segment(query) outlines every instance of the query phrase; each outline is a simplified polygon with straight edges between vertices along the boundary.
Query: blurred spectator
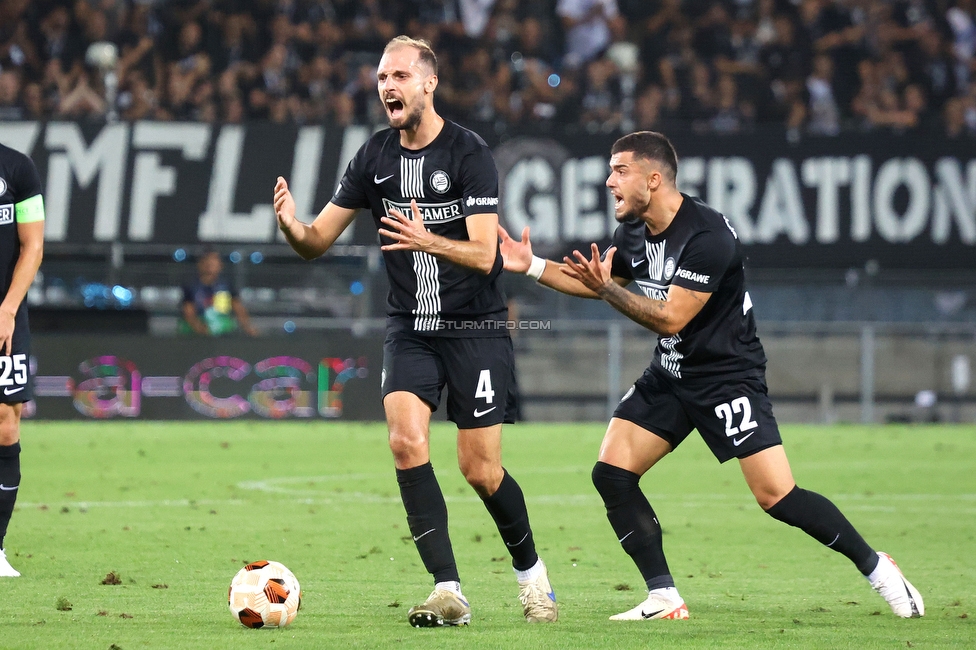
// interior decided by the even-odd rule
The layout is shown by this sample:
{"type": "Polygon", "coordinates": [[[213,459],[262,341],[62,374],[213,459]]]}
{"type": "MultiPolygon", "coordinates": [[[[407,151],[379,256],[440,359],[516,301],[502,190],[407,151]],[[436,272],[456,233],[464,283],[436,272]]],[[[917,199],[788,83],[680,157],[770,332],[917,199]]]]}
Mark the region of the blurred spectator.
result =
{"type": "Polygon", "coordinates": [[[754,116],[754,111],[750,103],[740,100],[737,83],[732,75],[724,74],[719,78],[717,86],[715,111],[708,122],[711,131],[718,133],[738,133],[748,128],[752,123],[754,116]]]}
{"type": "Polygon", "coordinates": [[[239,330],[250,336],[256,335],[256,330],[252,327],[248,313],[235,288],[222,276],[223,264],[220,254],[214,250],[206,250],[200,255],[197,265],[198,279],[193,283],[184,287],[182,310],[183,319],[180,324],[180,332],[216,336],[233,333],[239,330]]]}
{"type": "Polygon", "coordinates": [[[623,27],[616,0],[559,0],[556,10],[562,22],[566,37],[566,49],[564,64],[572,68],[582,66],[604,52],[612,42],[614,33],[621,34],[623,27]]]}
{"type": "Polygon", "coordinates": [[[465,33],[472,38],[480,38],[484,33],[487,27],[493,8],[495,4],[495,0],[459,0],[458,4],[465,33]]]}
{"type": "Polygon", "coordinates": [[[20,102],[21,87],[20,73],[14,69],[0,71],[0,121],[9,121],[20,120],[24,118],[24,109],[20,102]]]}
{"type": "Polygon", "coordinates": [[[659,86],[649,85],[637,99],[635,107],[635,113],[634,117],[636,130],[647,130],[662,131],[666,129],[662,126],[663,118],[663,112],[664,94],[659,86]]]}
{"type": "Polygon", "coordinates": [[[587,63],[581,102],[582,111],[581,120],[584,127],[591,132],[611,132],[619,126],[621,120],[620,103],[620,87],[614,82],[616,69],[612,61],[606,58],[601,58],[587,63]]]}
{"type": "Polygon", "coordinates": [[[101,74],[96,71],[86,68],[80,68],[77,73],[62,80],[61,95],[56,111],[56,116],[79,119],[84,118],[96,118],[104,116],[107,110],[107,104],[101,78],[101,74]]]}
{"type": "Polygon", "coordinates": [[[946,12],[946,19],[953,35],[953,51],[956,61],[955,71],[957,84],[961,87],[966,87],[973,78],[976,71],[976,20],[976,0],[956,0],[946,12]]]}
{"type": "Polygon", "coordinates": [[[806,80],[806,89],[808,97],[808,115],[807,130],[814,135],[822,135],[835,136],[840,133],[840,111],[834,95],[833,78],[833,61],[828,55],[820,54],[813,59],[813,70],[806,80]]]}
{"type": "Polygon", "coordinates": [[[921,29],[916,54],[910,60],[913,67],[912,77],[918,80],[923,86],[929,101],[929,105],[933,111],[940,111],[947,100],[957,94],[957,86],[951,53],[948,46],[939,31],[930,26],[926,26],[921,29]]]}
{"type": "Polygon", "coordinates": [[[964,102],[961,98],[953,97],[946,102],[943,109],[944,136],[948,139],[956,140],[957,139],[970,138],[976,135],[976,130],[972,129],[967,123],[966,118],[966,107],[964,102]]]}

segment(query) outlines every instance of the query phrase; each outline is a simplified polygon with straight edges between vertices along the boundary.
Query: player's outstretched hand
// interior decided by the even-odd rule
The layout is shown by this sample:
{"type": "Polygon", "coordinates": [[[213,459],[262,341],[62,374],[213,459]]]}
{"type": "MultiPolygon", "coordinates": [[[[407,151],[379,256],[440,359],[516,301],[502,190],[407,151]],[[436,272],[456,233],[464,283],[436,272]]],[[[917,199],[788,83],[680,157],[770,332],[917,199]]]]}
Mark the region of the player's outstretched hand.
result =
{"type": "Polygon", "coordinates": [[[411,199],[411,210],[413,219],[409,219],[403,214],[397,210],[391,209],[386,216],[379,219],[387,228],[377,229],[380,235],[394,240],[394,243],[381,246],[381,250],[388,251],[404,250],[417,251],[426,251],[429,247],[432,238],[431,234],[426,228],[416,201],[411,199]]]}
{"type": "Polygon", "coordinates": [[[290,232],[295,222],[296,205],[286,181],[283,177],[279,176],[274,189],[274,199],[273,204],[279,228],[286,233],[290,232]]]}
{"type": "Polygon", "coordinates": [[[529,269],[533,255],[529,234],[530,229],[527,225],[523,230],[521,236],[521,241],[514,240],[503,227],[499,224],[498,233],[501,240],[499,249],[503,257],[503,270],[518,273],[524,273],[529,269]]]}
{"type": "Polygon", "coordinates": [[[605,259],[601,260],[599,249],[594,242],[591,246],[592,259],[588,259],[579,251],[574,249],[573,254],[574,259],[569,257],[564,257],[565,266],[559,269],[572,278],[577,280],[593,292],[598,293],[605,284],[612,282],[611,269],[612,261],[616,248],[612,247],[608,249],[605,259]]]}

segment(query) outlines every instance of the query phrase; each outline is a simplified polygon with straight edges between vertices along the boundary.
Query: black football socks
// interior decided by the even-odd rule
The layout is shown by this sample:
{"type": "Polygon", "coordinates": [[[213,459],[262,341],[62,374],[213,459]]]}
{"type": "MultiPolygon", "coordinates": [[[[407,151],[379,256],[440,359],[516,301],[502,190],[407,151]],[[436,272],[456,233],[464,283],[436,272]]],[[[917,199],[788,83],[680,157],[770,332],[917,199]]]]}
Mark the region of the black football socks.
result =
{"type": "Polygon", "coordinates": [[[428,572],[433,575],[435,583],[446,582],[460,582],[457,568],[448,532],[448,514],[444,497],[434,474],[432,466],[429,462],[425,464],[404,470],[396,469],[396,474],[404,507],[406,511],[408,526],[422,560],[428,572]]]}
{"type": "Polygon", "coordinates": [[[653,510],[639,486],[640,475],[602,462],[597,462],[592,472],[593,483],[605,503],[608,519],[624,550],[633,559],[649,590],[675,586],[663,551],[662,530],[653,510]]]}
{"type": "Polygon", "coordinates": [[[869,575],[877,566],[878,556],[835,505],[822,495],[795,486],[790,492],[767,511],[770,516],[791,526],[799,528],[824,545],[848,557],[863,575],[869,575]]]}
{"type": "Polygon", "coordinates": [[[513,558],[513,567],[520,571],[526,571],[534,566],[538,559],[529,522],[528,515],[523,493],[517,482],[503,468],[504,476],[497,490],[491,495],[482,500],[494,520],[500,535],[513,558]]]}
{"type": "Polygon", "coordinates": [[[12,445],[0,445],[0,549],[3,549],[3,542],[15,504],[21,478],[20,467],[20,455],[21,447],[19,442],[12,445]]]}

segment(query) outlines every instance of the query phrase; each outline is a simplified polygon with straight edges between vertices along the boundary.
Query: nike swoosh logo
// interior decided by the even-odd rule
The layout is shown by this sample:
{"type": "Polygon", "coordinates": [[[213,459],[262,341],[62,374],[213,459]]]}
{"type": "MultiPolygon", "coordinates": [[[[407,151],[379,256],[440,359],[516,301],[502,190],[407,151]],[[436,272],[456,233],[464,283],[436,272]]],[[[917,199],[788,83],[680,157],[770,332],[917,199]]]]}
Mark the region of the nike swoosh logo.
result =
{"type": "Polygon", "coordinates": [[[493,407],[482,412],[476,409],[475,409],[473,413],[474,417],[479,418],[496,409],[498,407],[493,407]]]}
{"type": "Polygon", "coordinates": [[[24,390],[25,387],[21,386],[13,389],[9,388],[10,387],[4,389],[4,394],[8,396],[24,390]]]}
{"type": "Polygon", "coordinates": [[[14,486],[10,487],[0,484],[0,490],[7,491],[11,491],[18,490],[19,486],[14,486]]]}
{"type": "Polygon", "coordinates": [[[755,432],[751,432],[739,439],[733,439],[733,442],[734,446],[738,447],[740,445],[754,433],[755,432]]]}
{"type": "Polygon", "coordinates": [[[374,174],[374,183],[378,185],[393,177],[393,173],[387,176],[382,178],[380,178],[374,174]]]}
{"type": "Polygon", "coordinates": [[[631,535],[632,535],[634,531],[632,530],[617,541],[621,543],[631,535]]]}
{"type": "Polygon", "coordinates": [[[413,539],[415,542],[427,535],[435,531],[437,529],[430,529],[424,533],[419,536],[414,536],[413,539]]]}
{"type": "Polygon", "coordinates": [[[527,532],[520,541],[514,544],[509,544],[511,543],[506,542],[506,546],[510,547],[514,547],[518,546],[522,543],[527,539],[529,533],[527,532]]]}
{"type": "Polygon", "coordinates": [[[642,611],[642,618],[647,619],[649,619],[659,614],[666,610],[662,609],[657,611],[648,613],[642,611]]]}
{"type": "Polygon", "coordinates": [[[631,265],[632,263],[632,267],[636,267],[640,265],[644,260],[641,258],[636,259],[632,260],[631,265]]]}

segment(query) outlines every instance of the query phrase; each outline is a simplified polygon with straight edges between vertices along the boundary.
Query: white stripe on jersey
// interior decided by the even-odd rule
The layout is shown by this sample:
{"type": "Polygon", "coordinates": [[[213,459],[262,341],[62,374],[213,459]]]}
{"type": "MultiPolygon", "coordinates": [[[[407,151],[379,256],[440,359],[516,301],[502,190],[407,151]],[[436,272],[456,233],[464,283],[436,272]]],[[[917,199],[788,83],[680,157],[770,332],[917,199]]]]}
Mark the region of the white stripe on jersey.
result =
{"type": "Polygon", "coordinates": [[[401,193],[404,199],[417,198],[424,198],[423,165],[425,157],[421,157],[418,159],[408,158],[401,156],[400,172],[401,188],[401,193]]]}
{"type": "Polygon", "coordinates": [[[648,271],[650,279],[660,281],[664,279],[665,248],[666,240],[656,243],[645,242],[646,253],[649,264],[648,271]]]}
{"type": "Polygon", "coordinates": [[[415,317],[414,331],[436,331],[440,322],[439,315],[441,308],[441,301],[439,293],[438,263],[436,258],[427,253],[416,251],[413,255],[413,266],[417,280],[417,287],[416,294],[417,306],[414,310],[415,317]]]}
{"type": "MultiPolygon", "coordinates": [[[[439,315],[441,308],[438,262],[436,258],[426,252],[413,252],[413,267],[416,277],[416,296],[417,305],[413,312],[415,316],[414,331],[436,331],[440,322],[439,315]]],[[[404,199],[417,198],[424,198],[423,167],[425,157],[411,158],[401,156],[400,172],[401,194],[404,199]]]]}
{"type": "Polygon", "coordinates": [[[660,339],[660,344],[665,353],[661,355],[661,366],[679,380],[681,377],[681,371],[680,362],[684,355],[675,349],[682,340],[678,333],[670,337],[660,339]]]}

